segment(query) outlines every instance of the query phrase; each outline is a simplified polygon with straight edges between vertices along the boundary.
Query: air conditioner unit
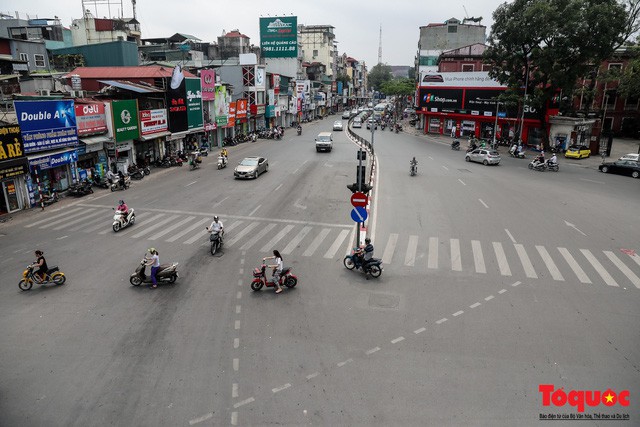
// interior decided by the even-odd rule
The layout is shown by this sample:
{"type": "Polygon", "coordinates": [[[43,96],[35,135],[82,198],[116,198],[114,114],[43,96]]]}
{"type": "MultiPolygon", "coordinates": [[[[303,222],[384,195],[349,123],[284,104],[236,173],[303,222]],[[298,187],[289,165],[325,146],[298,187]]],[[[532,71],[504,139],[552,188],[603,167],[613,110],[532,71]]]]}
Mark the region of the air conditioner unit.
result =
{"type": "Polygon", "coordinates": [[[81,90],[77,91],[76,92],[76,97],[79,98],[84,98],[86,94],[85,91],[81,90]]]}
{"type": "Polygon", "coordinates": [[[76,96],[76,91],[72,90],[69,91],[69,96],[73,98],[77,97],[76,96]]]}
{"type": "Polygon", "coordinates": [[[50,90],[48,89],[38,89],[37,92],[40,96],[50,96],[50,90]]]}

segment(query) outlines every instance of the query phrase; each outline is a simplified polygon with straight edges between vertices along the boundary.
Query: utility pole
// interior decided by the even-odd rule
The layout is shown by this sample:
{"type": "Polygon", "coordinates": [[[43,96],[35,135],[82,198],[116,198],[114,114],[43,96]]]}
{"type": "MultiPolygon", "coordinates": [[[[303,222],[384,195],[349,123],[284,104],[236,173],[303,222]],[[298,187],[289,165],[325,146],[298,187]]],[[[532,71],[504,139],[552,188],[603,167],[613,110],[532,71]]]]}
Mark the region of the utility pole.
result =
{"type": "Polygon", "coordinates": [[[382,64],[382,28],[380,23],[379,36],[379,40],[378,59],[378,64],[382,64]]]}

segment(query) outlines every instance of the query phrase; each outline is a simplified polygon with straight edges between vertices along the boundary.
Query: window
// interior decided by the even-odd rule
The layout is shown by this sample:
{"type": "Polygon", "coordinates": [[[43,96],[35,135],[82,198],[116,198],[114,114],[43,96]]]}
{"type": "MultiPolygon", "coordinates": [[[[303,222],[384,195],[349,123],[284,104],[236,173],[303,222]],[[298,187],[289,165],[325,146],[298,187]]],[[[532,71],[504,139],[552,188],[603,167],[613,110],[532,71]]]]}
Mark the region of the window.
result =
{"type": "Polygon", "coordinates": [[[38,54],[34,54],[35,66],[37,67],[44,68],[45,66],[45,59],[44,55],[38,54]]]}
{"type": "Polygon", "coordinates": [[[492,67],[491,64],[482,64],[482,71],[491,71],[492,67]]]}
{"type": "Polygon", "coordinates": [[[638,104],[639,98],[637,97],[629,97],[625,99],[625,110],[634,110],[638,108],[638,104]]]}
{"type": "Polygon", "coordinates": [[[608,65],[608,69],[611,70],[616,70],[621,71],[622,67],[622,63],[611,63],[608,65]]]}
{"type": "Polygon", "coordinates": [[[457,33],[457,26],[448,26],[448,33],[457,33]]]}
{"type": "Polygon", "coordinates": [[[313,50],[313,56],[314,58],[318,56],[318,50],[313,50]]]}
{"type": "Polygon", "coordinates": [[[462,72],[473,72],[474,70],[474,64],[462,64],[462,72]]]}
{"type": "Polygon", "coordinates": [[[419,65],[424,66],[437,66],[438,57],[432,56],[420,56],[419,61],[419,65]]]}
{"type": "Polygon", "coordinates": [[[28,54],[24,53],[20,53],[20,61],[23,61],[28,62],[28,54]]]}

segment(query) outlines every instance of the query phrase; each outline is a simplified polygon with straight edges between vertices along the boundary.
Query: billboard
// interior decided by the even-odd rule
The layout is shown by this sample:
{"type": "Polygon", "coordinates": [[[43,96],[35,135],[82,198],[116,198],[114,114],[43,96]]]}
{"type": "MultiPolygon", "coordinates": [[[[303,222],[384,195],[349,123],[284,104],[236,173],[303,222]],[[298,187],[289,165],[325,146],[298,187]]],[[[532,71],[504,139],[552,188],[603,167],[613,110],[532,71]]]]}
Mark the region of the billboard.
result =
{"type": "Polygon", "coordinates": [[[111,101],[111,106],[113,122],[113,128],[114,138],[116,142],[131,140],[135,139],[139,137],[138,113],[137,106],[137,100],[117,100],[111,101]]]}
{"type": "Polygon", "coordinates": [[[202,101],[214,101],[215,97],[215,71],[213,70],[206,69],[201,71],[200,76],[201,80],[202,96],[202,101]]]}
{"type": "Polygon", "coordinates": [[[169,113],[169,128],[172,133],[184,132],[188,130],[187,100],[186,97],[186,86],[185,79],[182,79],[179,85],[175,89],[170,86],[167,90],[167,102],[169,113]]]}
{"type": "Polygon", "coordinates": [[[18,125],[8,125],[6,126],[0,126],[0,179],[10,178],[14,176],[18,176],[28,172],[28,163],[26,159],[20,129],[18,125]]]}
{"type": "Polygon", "coordinates": [[[226,86],[220,86],[216,87],[215,94],[216,94],[214,103],[215,107],[215,121],[218,126],[223,126],[227,124],[228,108],[226,86]]]}
{"type": "Polygon", "coordinates": [[[228,114],[228,126],[231,127],[235,126],[236,103],[235,101],[234,101],[230,102],[229,101],[228,114]]]}
{"type": "Polygon", "coordinates": [[[152,110],[140,110],[140,134],[145,136],[148,135],[168,131],[167,109],[154,109],[152,110]]]}
{"type": "Polygon", "coordinates": [[[425,108],[429,111],[433,112],[452,111],[462,109],[463,103],[463,89],[451,89],[429,88],[420,88],[419,97],[419,107],[425,108]]]}
{"type": "Polygon", "coordinates": [[[490,78],[488,72],[422,72],[419,85],[422,87],[470,87],[503,88],[505,86],[490,78]]]}
{"type": "Polygon", "coordinates": [[[78,141],[74,105],[73,100],[43,100],[39,101],[14,101],[14,106],[19,125],[21,130],[25,153],[30,153],[62,147],[77,145],[78,141]]]}
{"type": "Polygon", "coordinates": [[[188,129],[202,128],[204,124],[203,119],[202,99],[201,84],[201,80],[198,78],[184,78],[185,82],[187,105],[187,115],[188,129]]]}
{"type": "Polygon", "coordinates": [[[74,107],[76,116],[77,126],[77,132],[78,136],[83,136],[107,133],[107,126],[104,103],[75,103],[74,107]]]}
{"type": "Polygon", "coordinates": [[[236,102],[236,110],[235,115],[236,119],[243,119],[247,117],[247,110],[248,100],[246,99],[238,99],[236,102]]]}
{"type": "Polygon", "coordinates": [[[267,58],[297,58],[298,54],[297,25],[297,17],[293,16],[287,17],[274,17],[260,18],[260,34],[262,57],[267,58]]]}

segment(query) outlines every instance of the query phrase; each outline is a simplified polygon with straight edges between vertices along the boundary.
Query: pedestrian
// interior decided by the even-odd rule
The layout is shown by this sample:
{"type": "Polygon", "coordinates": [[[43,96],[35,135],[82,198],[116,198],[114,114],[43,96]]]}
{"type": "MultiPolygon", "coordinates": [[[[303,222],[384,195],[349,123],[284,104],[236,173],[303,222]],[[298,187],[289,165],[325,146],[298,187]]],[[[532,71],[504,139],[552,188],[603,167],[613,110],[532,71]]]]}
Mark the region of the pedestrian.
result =
{"type": "Polygon", "coordinates": [[[150,276],[152,283],[152,288],[157,288],[157,280],[156,276],[160,266],[159,256],[158,251],[154,248],[149,248],[148,251],[151,255],[150,259],[145,258],[146,262],[145,263],[146,266],[151,266],[151,271],[150,276]]]}
{"type": "Polygon", "coordinates": [[[276,264],[268,265],[267,266],[273,269],[273,284],[277,287],[276,294],[282,293],[282,288],[279,282],[281,274],[283,270],[283,259],[278,250],[273,250],[273,256],[263,258],[263,262],[269,259],[274,259],[276,264]]]}
{"type": "Polygon", "coordinates": [[[454,138],[456,137],[456,129],[455,125],[452,125],[451,130],[451,137],[454,138]]]}

